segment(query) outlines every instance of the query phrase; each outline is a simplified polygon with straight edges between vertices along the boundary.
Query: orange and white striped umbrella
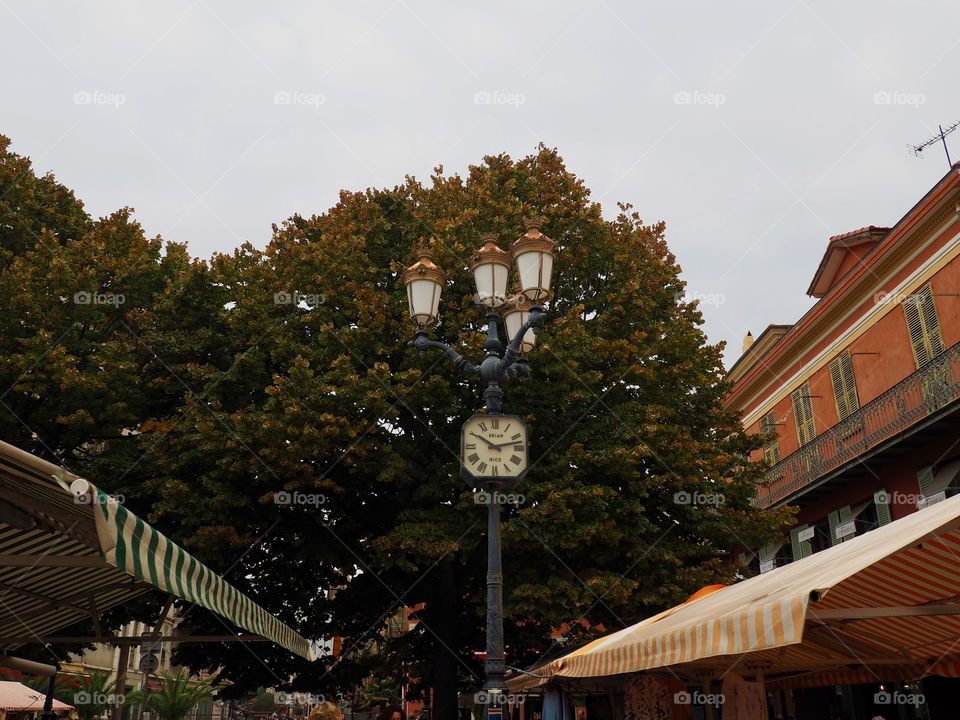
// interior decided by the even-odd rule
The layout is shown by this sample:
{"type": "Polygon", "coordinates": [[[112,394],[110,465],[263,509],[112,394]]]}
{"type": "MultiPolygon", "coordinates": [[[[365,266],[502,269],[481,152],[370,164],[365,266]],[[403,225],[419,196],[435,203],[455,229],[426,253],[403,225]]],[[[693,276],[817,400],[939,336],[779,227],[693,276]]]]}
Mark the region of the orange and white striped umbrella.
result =
{"type": "Polygon", "coordinates": [[[543,684],[550,678],[593,678],[665,668],[692,669],[720,676],[728,671],[764,673],[774,683],[778,676],[812,677],[829,673],[861,673],[867,682],[932,674],[960,673],[960,495],[788,565],[732,585],[694,596],[682,605],[607,636],[531,672],[542,678],[518,677],[511,686],[543,684]]]}

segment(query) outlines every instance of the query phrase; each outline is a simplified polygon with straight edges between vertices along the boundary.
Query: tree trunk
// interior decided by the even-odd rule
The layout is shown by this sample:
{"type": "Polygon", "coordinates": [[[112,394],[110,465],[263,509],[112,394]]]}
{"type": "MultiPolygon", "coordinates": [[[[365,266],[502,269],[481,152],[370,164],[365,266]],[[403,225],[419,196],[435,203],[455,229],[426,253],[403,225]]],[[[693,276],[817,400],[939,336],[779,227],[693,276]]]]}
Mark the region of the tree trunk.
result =
{"type": "Polygon", "coordinates": [[[456,574],[457,566],[455,559],[449,558],[441,562],[435,570],[435,579],[429,611],[432,646],[432,720],[458,720],[458,672],[462,659],[456,655],[459,646],[457,638],[457,612],[458,604],[456,574]]]}

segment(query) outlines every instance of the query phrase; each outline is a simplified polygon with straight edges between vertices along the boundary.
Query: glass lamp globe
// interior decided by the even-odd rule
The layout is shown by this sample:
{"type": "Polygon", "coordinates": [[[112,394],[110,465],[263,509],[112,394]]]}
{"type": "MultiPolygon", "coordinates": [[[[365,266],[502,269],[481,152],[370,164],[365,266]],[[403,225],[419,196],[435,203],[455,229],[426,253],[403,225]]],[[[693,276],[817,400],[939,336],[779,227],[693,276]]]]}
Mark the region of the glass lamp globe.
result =
{"type": "Polygon", "coordinates": [[[437,323],[439,303],[443,287],[446,280],[446,275],[438,266],[433,263],[432,256],[428,249],[424,248],[418,252],[418,260],[404,271],[403,278],[407,292],[409,314],[414,323],[419,330],[426,330],[437,323]]]}
{"type": "Polygon", "coordinates": [[[511,265],[511,254],[501,249],[497,244],[497,236],[493,234],[487,234],[482,237],[484,245],[472,255],[470,262],[470,269],[474,275],[477,303],[491,309],[497,308],[505,302],[508,275],[511,265]]]}
{"type": "Polygon", "coordinates": [[[542,221],[528,218],[525,222],[526,233],[514,242],[512,252],[519,278],[521,295],[536,305],[544,302],[550,297],[552,275],[556,243],[540,232],[542,221]]]}

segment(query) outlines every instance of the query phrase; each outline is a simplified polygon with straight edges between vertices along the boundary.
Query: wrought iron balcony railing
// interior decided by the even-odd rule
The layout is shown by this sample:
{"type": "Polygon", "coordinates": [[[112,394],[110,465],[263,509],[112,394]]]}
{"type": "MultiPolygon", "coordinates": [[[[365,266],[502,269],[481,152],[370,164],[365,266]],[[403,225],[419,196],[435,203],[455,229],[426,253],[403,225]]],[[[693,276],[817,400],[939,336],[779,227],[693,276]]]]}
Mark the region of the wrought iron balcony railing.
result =
{"type": "Polygon", "coordinates": [[[839,468],[960,398],[960,343],[956,343],[929,363],[883,393],[840,422],[818,435],[811,441],[770,468],[766,475],[767,483],[758,489],[757,504],[768,507],[787,498],[824,475],[839,468]]]}

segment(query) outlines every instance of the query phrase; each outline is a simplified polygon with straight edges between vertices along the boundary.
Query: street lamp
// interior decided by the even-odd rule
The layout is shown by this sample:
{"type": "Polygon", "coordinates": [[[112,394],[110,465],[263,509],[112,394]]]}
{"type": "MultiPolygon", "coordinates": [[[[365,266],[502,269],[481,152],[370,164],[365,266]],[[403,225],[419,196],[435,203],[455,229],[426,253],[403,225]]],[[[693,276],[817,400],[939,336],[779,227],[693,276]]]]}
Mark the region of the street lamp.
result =
{"type": "Polygon", "coordinates": [[[409,310],[411,317],[418,329],[422,331],[436,324],[438,317],[438,309],[443,286],[446,280],[445,274],[433,263],[431,254],[428,249],[422,248],[419,252],[418,261],[405,270],[403,278],[407,291],[409,310]]]}
{"type": "Polygon", "coordinates": [[[542,222],[526,220],[526,233],[515,241],[510,253],[498,247],[496,235],[487,234],[482,237],[483,246],[472,255],[469,265],[476,285],[476,302],[486,309],[487,328],[486,357],[477,365],[469,362],[447,344],[430,339],[427,330],[437,322],[440,295],[446,276],[433,262],[428,252],[421,251],[418,262],[405,270],[403,277],[407,290],[410,317],[417,328],[415,339],[407,343],[423,352],[436,347],[448,354],[457,370],[466,374],[477,374],[486,386],[483,393],[487,414],[474,415],[464,423],[461,438],[461,476],[474,487],[484,489],[488,504],[488,547],[485,681],[483,687],[488,718],[501,718],[507,688],[503,633],[502,576],[499,492],[522,479],[528,466],[527,428],[520,417],[501,414],[503,395],[500,382],[511,377],[523,378],[529,375],[529,365],[519,361],[521,353],[534,349],[535,336],[544,325],[545,314],[541,304],[550,298],[555,242],[541,233],[542,222]],[[509,301],[505,298],[509,272],[514,263],[517,271],[521,294],[509,301]],[[498,309],[502,309],[509,342],[505,348],[499,339],[498,309]]]}

